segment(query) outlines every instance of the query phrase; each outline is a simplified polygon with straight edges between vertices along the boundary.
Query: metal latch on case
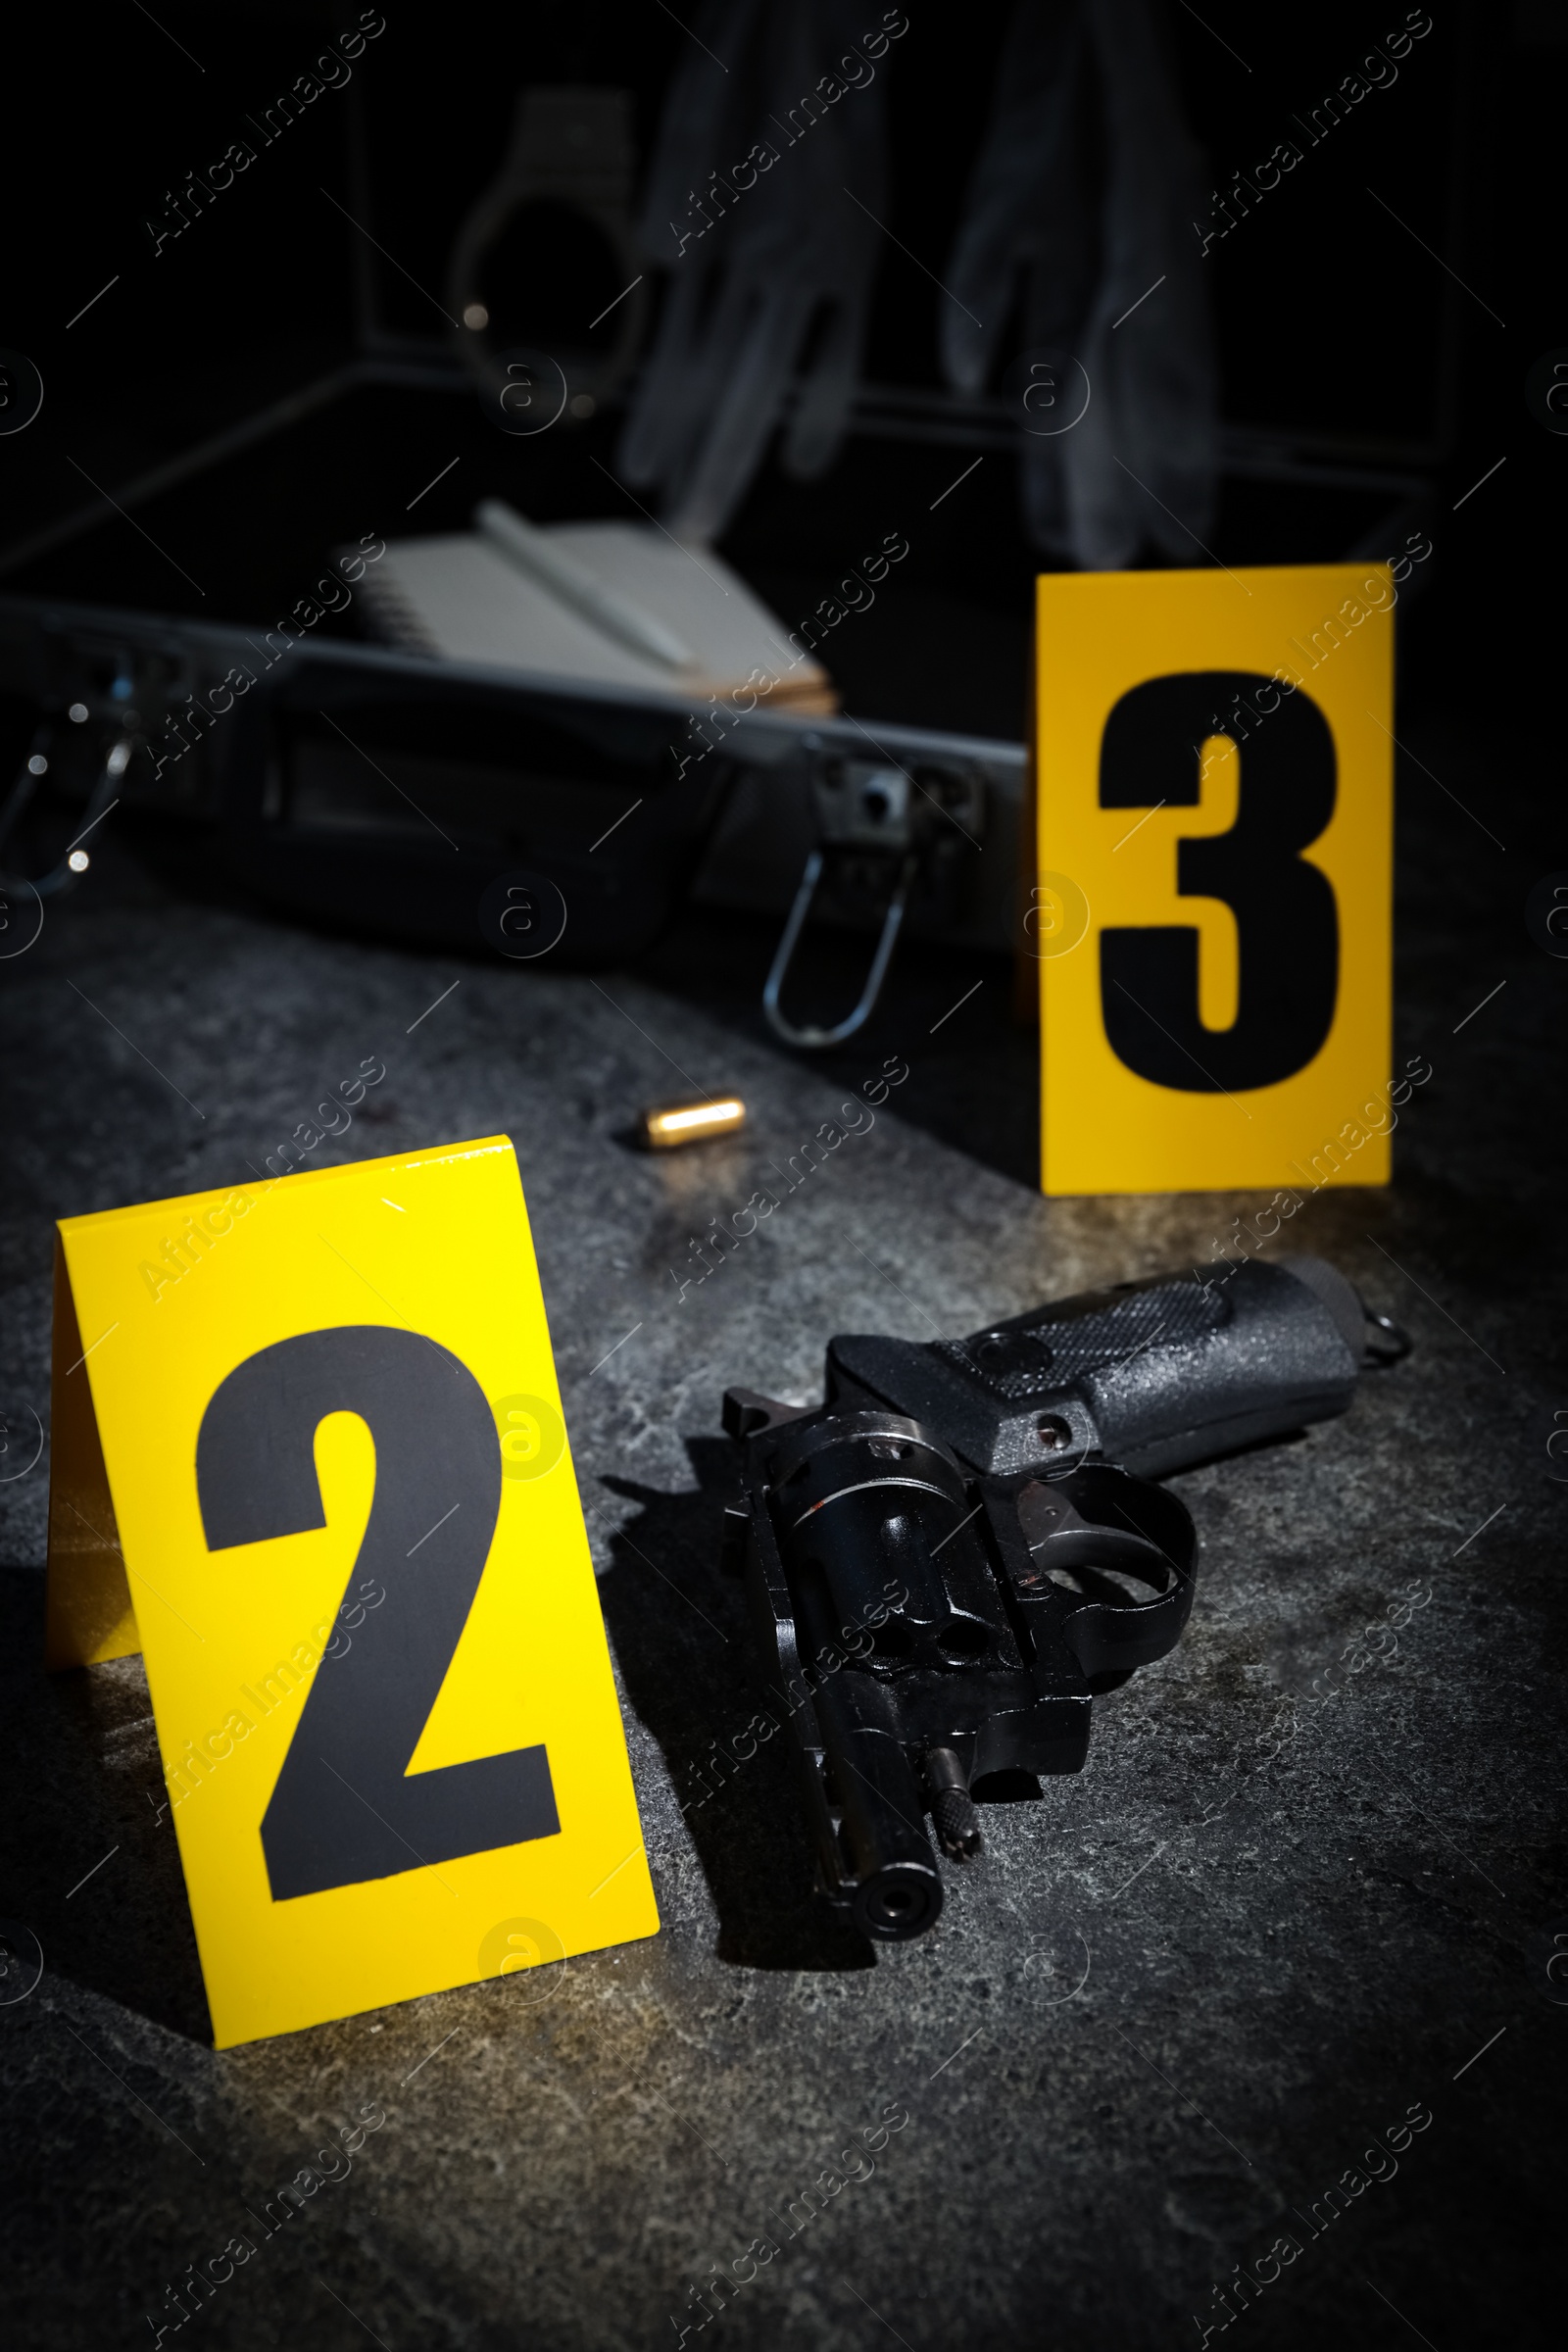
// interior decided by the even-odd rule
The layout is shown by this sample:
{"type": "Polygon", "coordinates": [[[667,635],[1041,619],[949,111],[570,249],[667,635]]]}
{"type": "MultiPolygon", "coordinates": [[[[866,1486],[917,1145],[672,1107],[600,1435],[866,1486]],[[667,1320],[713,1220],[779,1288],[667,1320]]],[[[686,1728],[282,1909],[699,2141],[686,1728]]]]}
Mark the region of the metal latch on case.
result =
{"type": "Polygon", "coordinates": [[[810,776],[818,838],[809,855],[763,989],[763,1013],[777,1036],[792,1046],[817,1052],[845,1042],[865,1024],[879,1001],[912,888],[939,897],[953,847],[960,838],[973,843],[983,822],[984,795],[979,778],[964,771],[945,769],[928,781],[890,762],[834,758],[821,761],[810,776]],[[781,1009],[782,992],[817,892],[825,879],[833,896],[860,904],[885,900],[876,948],[859,997],[850,1013],[833,1027],[792,1023],[781,1009]]]}

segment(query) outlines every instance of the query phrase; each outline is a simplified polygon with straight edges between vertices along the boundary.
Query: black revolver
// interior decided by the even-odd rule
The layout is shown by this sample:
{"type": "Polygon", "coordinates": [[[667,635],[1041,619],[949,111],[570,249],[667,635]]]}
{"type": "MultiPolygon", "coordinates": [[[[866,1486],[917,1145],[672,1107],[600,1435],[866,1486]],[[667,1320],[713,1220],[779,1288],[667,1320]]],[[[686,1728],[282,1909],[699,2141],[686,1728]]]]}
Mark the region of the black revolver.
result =
{"type": "Polygon", "coordinates": [[[955,1343],[840,1336],[828,1344],[824,1405],[801,1410],[741,1388],[725,1393],[724,1427],[743,1451],[744,1497],[726,1516],[725,1561],[744,1572],[752,1626],[786,1718],[824,1893],[870,1938],[905,1941],[931,1926],[942,1909],[943,1886],[924,1815],[950,1858],[971,1858],[982,1844],[976,1799],[997,1777],[1078,1771],[1087,1757],[1092,1698],[1174,1647],[1192,1606],[1199,1539],[1186,1507],[1152,1479],[1344,1412],[1363,1369],[1408,1352],[1406,1338],[1323,1259],[1298,1257],[1128,1283],[1054,1302],[955,1343]]]}

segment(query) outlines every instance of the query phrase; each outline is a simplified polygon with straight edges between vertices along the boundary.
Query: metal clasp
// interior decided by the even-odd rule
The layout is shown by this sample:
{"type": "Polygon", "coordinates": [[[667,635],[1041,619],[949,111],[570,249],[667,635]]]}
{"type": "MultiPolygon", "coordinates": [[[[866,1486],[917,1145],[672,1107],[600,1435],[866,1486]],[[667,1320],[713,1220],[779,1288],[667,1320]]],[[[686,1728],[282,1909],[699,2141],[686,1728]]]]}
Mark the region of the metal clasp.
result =
{"type": "MultiPolygon", "coordinates": [[[[955,856],[961,858],[965,844],[978,851],[985,805],[983,779],[972,763],[949,762],[906,769],[886,755],[879,760],[847,756],[835,749],[815,765],[810,777],[818,839],[808,858],[764,987],[762,1009],[775,1034],[792,1047],[818,1051],[841,1044],[863,1026],[878,1003],[912,890],[917,916],[924,920],[942,908],[956,882],[955,856]],[[792,1025],[780,1008],[780,996],[819,884],[832,863],[862,900],[870,886],[889,891],[875,951],[860,998],[846,1018],[831,1028],[792,1025]]],[[[823,749],[818,738],[806,745],[808,756],[823,749]]]]}
{"type": "MultiPolygon", "coordinates": [[[[114,803],[115,793],[136,747],[136,739],[122,730],[106,751],[97,780],[89,793],[80,828],[51,869],[35,877],[9,876],[0,870],[0,889],[25,889],[40,900],[74,887],[89,861],[89,854],[77,847],[114,803]]],[[[44,776],[50,771],[56,739],[55,721],[46,717],[34,731],[28,756],[0,810],[0,857],[4,856],[10,840],[44,776]]]]}
{"type": "Polygon", "coordinates": [[[876,1005],[897,941],[916,864],[912,854],[905,856],[886,913],[866,981],[856,1006],[844,1020],[828,1030],[815,1025],[793,1026],[780,1010],[780,993],[824,868],[825,851],[819,846],[809,853],[799,888],[764,985],[762,1002],[765,1016],[776,1034],[789,1045],[817,1051],[841,1044],[862,1027],[876,1005]]]}
{"type": "Polygon", "coordinates": [[[895,765],[832,757],[811,777],[819,839],[809,855],[763,989],[763,1013],[776,1034],[790,1046],[817,1052],[845,1042],[865,1024],[877,1004],[896,946],[918,862],[910,776],[895,765]],[[780,1008],[780,996],[814,898],[830,858],[848,867],[886,864],[894,879],[874,955],[860,997],[846,1018],[831,1028],[790,1023],[780,1008]]]}

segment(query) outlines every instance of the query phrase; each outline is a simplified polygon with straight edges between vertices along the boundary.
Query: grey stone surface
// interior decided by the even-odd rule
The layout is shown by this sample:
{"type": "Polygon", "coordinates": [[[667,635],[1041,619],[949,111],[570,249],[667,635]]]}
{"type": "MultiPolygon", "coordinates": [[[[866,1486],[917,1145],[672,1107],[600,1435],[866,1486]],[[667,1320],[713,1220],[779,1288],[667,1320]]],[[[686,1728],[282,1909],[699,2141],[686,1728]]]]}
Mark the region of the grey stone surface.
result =
{"type": "Polygon", "coordinates": [[[0,1910],[42,1939],[45,1976],[1,2012],[11,2341],[42,2348],[147,2343],[172,2317],[165,2289],[220,2250],[362,2102],[385,2111],[352,2168],[238,2269],[189,2327],[222,2346],[628,2347],[712,2340],[797,2352],[1193,2344],[1225,2316],[1212,2291],[1288,2232],[1302,2250],[1235,2324],[1258,2346],[1544,2344],[1552,2339],[1564,2010],[1547,1999],[1552,1933],[1568,1934],[1560,1762],[1560,1491],[1547,1477],[1560,1284],[1554,1169],[1544,1145],[1567,970],[1529,945],[1512,901],[1456,956],[1445,931],[1463,825],[1404,842],[1399,1048],[1434,1064],[1401,1124],[1393,1190],[1324,1193],[1270,1247],[1320,1250],[1414,1329],[1417,1353],[1365,1388],[1347,1420],[1180,1480],[1204,1541],[1194,1620],[1178,1652],[1100,1702],[1088,1770],[985,1815],[989,1843],[926,1939],[876,1954],[820,1915],[781,1756],[767,1747],[702,1804],[699,1764],[755,1707],[739,1600],[712,1556],[726,1472],[716,1403],[729,1382],[806,1398],[834,1329],[955,1333],[1087,1283],[1202,1259],[1253,1198],[1045,1201],[1032,1190],[1033,1039],[1010,1026],[1003,966],[909,954],[865,1050],[807,1067],[770,1048],[752,1014],[764,942],[755,926],[695,919],[634,973],[525,972],[314,935],[223,895],[175,840],[114,841],[27,956],[0,967],[8,1062],[1,1395],[47,1419],[50,1219],[239,1179],[305,1117],[322,1083],[378,1054],[389,1076],[335,1151],[353,1159],[503,1129],[521,1160],[663,1926],[655,1940],[215,2055],[138,1660],[50,1679],[38,1668],[47,1462],[2,1488],[6,1755],[0,1910]],[[669,1270],[891,1054],[910,1065],[884,1110],[683,1302],[669,1270]],[[740,1087],[753,1121],[734,1141],[656,1160],[620,1140],[636,1105],[688,1085],[740,1087]],[[762,2239],[778,2250],[701,2334],[692,2286],[762,2239]],[[1430,2117],[1386,2180],[1365,2181],[1364,2149],[1413,2108],[1430,2117]],[[840,2153],[889,2112],[904,2119],[847,2180],[840,2153]],[[1313,2202],[1355,2166],[1348,2212],[1313,2223],[1313,2202]],[[790,2204],[825,2174],[840,2184],[808,2223],[790,2204]],[[1498,977],[1502,997],[1452,1033],[1498,977]]]}

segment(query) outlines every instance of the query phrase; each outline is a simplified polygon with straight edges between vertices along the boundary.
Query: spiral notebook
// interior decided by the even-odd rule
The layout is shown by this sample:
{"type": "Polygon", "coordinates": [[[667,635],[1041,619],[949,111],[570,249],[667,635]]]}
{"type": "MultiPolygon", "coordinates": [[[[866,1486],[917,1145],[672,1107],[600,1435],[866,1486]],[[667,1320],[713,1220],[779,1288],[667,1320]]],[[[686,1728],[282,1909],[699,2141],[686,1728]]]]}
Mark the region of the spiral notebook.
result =
{"type": "Polygon", "coordinates": [[[767,678],[766,704],[805,715],[832,715],[839,702],[825,669],[790,643],[788,628],[710,548],[690,549],[650,525],[610,520],[546,525],[547,536],[604,583],[666,624],[695,654],[692,664],[675,669],[620,641],[516,565],[477,532],[395,541],[361,585],[372,624],[383,640],[431,656],[508,668],[540,679],[590,680],[701,699],[758,692],[767,678]]]}

